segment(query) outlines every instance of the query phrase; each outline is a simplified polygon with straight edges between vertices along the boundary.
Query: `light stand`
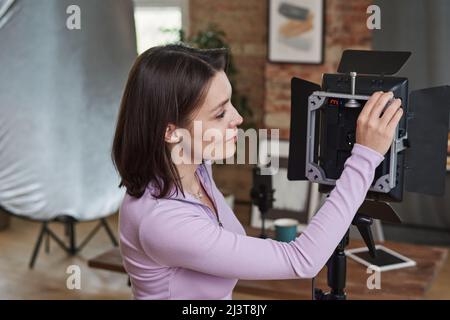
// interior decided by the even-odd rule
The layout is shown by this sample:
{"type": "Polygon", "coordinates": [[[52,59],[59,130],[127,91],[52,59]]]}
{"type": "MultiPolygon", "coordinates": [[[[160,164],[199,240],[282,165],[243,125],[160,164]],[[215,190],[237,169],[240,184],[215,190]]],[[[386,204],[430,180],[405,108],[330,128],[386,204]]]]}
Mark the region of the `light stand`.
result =
{"type": "Polygon", "coordinates": [[[257,206],[260,211],[262,224],[260,238],[268,238],[265,229],[265,221],[268,210],[272,208],[274,199],[273,197],[274,189],[272,189],[272,177],[269,175],[261,175],[261,171],[259,167],[253,167],[253,186],[251,190],[251,195],[252,203],[257,206]]]}
{"type": "MultiPolygon", "coordinates": [[[[325,293],[320,289],[314,288],[314,300],[346,300],[346,295],[345,291],[346,283],[346,271],[347,263],[345,251],[346,246],[349,244],[349,231],[348,229],[345,235],[336,248],[334,252],[326,264],[327,268],[327,283],[331,290],[325,293]]],[[[375,245],[370,227],[373,222],[372,218],[358,212],[351,223],[356,226],[360,232],[369,250],[370,255],[374,258],[376,257],[375,245]]]]}
{"type": "MultiPolygon", "coordinates": [[[[319,192],[327,193],[333,190],[344,169],[346,159],[351,156],[351,151],[355,142],[357,120],[363,106],[375,91],[391,91],[396,99],[400,97],[405,114],[397,125],[392,144],[384,159],[375,170],[374,178],[366,195],[366,199],[358,210],[352,223],[357,227],[370,251],[370,263],[376,265],[389,265],[385,250],[375,260],[375,248],[371,231],[372,218],[387,222],[400,223],[400,219],[387,202],[402,202],[404,191],[440,196],[444,195],[448,128],[449,126],[450,86],[442,86],[409,91],[409,81],[407,77],[394,76],[406,62],[410,56],[410,52],[351,50],[344,50],[337,72],[322,74],[322,85],[317,84],[295,77],[291,78],[291,117],[289,146],[288,179],[292,181],[301,181],[308,180],[319,185],[319,192]]],[[[324,293],[320,290],[315,290],[314,295],[317,299],[337,300],[346,298],[345,290],[346,264],[345,248],[350,240],[348,231],[338,245],[327,263],[329,293],[324,293]]]]}

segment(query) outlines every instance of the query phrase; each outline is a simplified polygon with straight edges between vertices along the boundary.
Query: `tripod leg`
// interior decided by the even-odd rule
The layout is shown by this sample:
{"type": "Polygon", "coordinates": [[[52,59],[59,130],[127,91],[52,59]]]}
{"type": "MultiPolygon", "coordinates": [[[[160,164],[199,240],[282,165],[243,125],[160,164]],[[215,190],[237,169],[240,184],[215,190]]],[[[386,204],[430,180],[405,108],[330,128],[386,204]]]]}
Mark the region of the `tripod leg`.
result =
{"type": "Polygon", "coordinates": [[[107,222],[105,218],[103,218],[102,217],[101,222],[104,227],[114,246],[117,247],[118,245],[118,243],[114,235],[107,222]]]}
{"type": "Polygon", "coordinates": [[[34,268],[35,263],[40,247],[42,240],[44,236],[47,232],[47,222],[43,222],[43,224],[34,248],[31,259],[29,264],[29,268],[32,269],[34,268]]]}
{"type": "Polygon", "coordinates": [[[328,280],[328,284],[331,289],[331,297],[335,300],[341,300],[346,299],[345,289],[346,283],[346,257],[344,251],[337,249],[327,264],[328,280]]]}
{"type": "Polygon", "coordinates": [[[70,255],[75,255],[77,252],[76,244],[75,224],[73,221],[67,221],[66,223],[69,239],[69,250],[68,250],[70,255]]]}
{"type": "Polygon", "coordinates": [[[260,238],[264,239],[268,238],[267,233],[266,235],[265,224],[265,216],[263,213],[261,216],[261,222],[262,222],[260,238]]]}
{"type": "Polygon", "coordinates": [[[327,281],[330,288],[330,292],[324,293],[322,290],[318,289],[315,290],[315,298],[318,300],[346,300],[345,286],[346,288],[346,263],[345,248],[348,244],[349,240],[349,231],[347,231],[345,235],[336,248],[326,265],[327,267],[327,281]]]}
{"type": "Polygon", "coordinates": [[[47,255],[50,251],[50,234],[48,233],[46,234],[45,243],[45,248],[47,255]]]}
{"type": "Polygon", "coordinates": [[[78,252],[82,250],[85,245],[91,240],[100,228],[102,225],[100,221],[95,227],[82,242],[77,248],[78,252]]]}

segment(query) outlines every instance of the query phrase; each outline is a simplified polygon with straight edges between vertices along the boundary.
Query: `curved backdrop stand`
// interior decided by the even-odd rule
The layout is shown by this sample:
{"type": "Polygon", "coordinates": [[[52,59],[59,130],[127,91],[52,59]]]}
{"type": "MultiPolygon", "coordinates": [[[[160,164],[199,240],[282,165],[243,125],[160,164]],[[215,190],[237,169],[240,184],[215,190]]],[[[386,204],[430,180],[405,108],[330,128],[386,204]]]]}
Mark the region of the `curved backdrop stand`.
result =
{"type": "Polygon", "coordinates": [[[9,213],[20,217],[43,222],[30,265],[32,268],[42,240],[53,238],[67,252],[75,254],[88,242],[93,233],[77,247],[75,243],[74,226],[77,222],[100,219],[99,224],[93,231],[104,225],[113,243],[117,244],[104,218],[118,210],[125,191],[118,188],[119,178],[112,164],[110,155],[117,114],[129,70],[136,56],[136,47],[133,6],[132,0],[110,0],[106,6],[103,0],[0,0],[0,207],[9,213]],[[48,223],[53,221],[62,222],[66,225],[67,245],[48,229],[48,223]],[[79,7],[80,29],[67,28],[67,21],[73,21],[76,11],[68,10],[71,5],[79,7]]]}
{"type": "Polygon", "coordinates": [[[135,34],[132,1],[110,1],[106,6],[102,0],[48,0],[44,1],[24,0],[0,0],[0,6],[6,3],[6,11],[0,9],[0,63],[2,71],[0,75],[0,206],[12,214],[43,221],[66,215],[80,221],[97,219],[109,215],[117,210],[124,192],[118,188],[119,179],[112,164],[110,154],[116,118],[128,72],[136,56],[135,34]],[[72,14],[65,11],[73,3],[80,8],[80,30],[67,28],[66,23],[72,14]]]}

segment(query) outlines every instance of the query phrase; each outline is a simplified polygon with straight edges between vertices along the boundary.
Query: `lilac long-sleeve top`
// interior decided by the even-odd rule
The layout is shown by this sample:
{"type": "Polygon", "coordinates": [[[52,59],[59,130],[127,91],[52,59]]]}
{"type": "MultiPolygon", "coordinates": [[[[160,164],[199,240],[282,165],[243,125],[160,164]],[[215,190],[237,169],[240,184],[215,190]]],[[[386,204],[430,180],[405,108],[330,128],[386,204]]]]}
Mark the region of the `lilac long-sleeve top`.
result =
{"type": "Polygon", "coordinates": [[[203,186],[216,205],[223,228],[219,224],[217,218],[210,208],[189,194],[173,194],[170,198],[156,199],[151,195],[155,187],[150,183],[142,197],[135,198],[125,194],[120,210],[120,247],[124,262],[124,266],[130,277],[134,299],[231,299],[233,289],[239,279],[254,280],[311,278],[315,276],[323,267],[349,227],[356,212],[362,203],[373,180],[375,170],[384,158],[381,154],[363,145],[355,144],[352,150],[352,155],[347,159],[341,176],[336,182],[336,186],[301,235],[289,243],[246,236],[244,229],[218,189],[213,181],[210,164],[199,165],[197,172],[203,186]]]}

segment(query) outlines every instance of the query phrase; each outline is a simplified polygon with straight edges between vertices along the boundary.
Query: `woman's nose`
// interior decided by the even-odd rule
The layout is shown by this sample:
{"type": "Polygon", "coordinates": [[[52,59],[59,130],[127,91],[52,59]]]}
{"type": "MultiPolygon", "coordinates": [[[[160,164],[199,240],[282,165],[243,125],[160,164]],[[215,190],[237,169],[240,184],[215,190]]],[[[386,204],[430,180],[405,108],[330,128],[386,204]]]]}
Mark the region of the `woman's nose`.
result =
{"type": "Polygon", "coordinates": [[[231,124],[231,127],[233,127],[241,125],[243,121],[243,118],[237,111],[236,109],[236,115],[231,124]]]}

